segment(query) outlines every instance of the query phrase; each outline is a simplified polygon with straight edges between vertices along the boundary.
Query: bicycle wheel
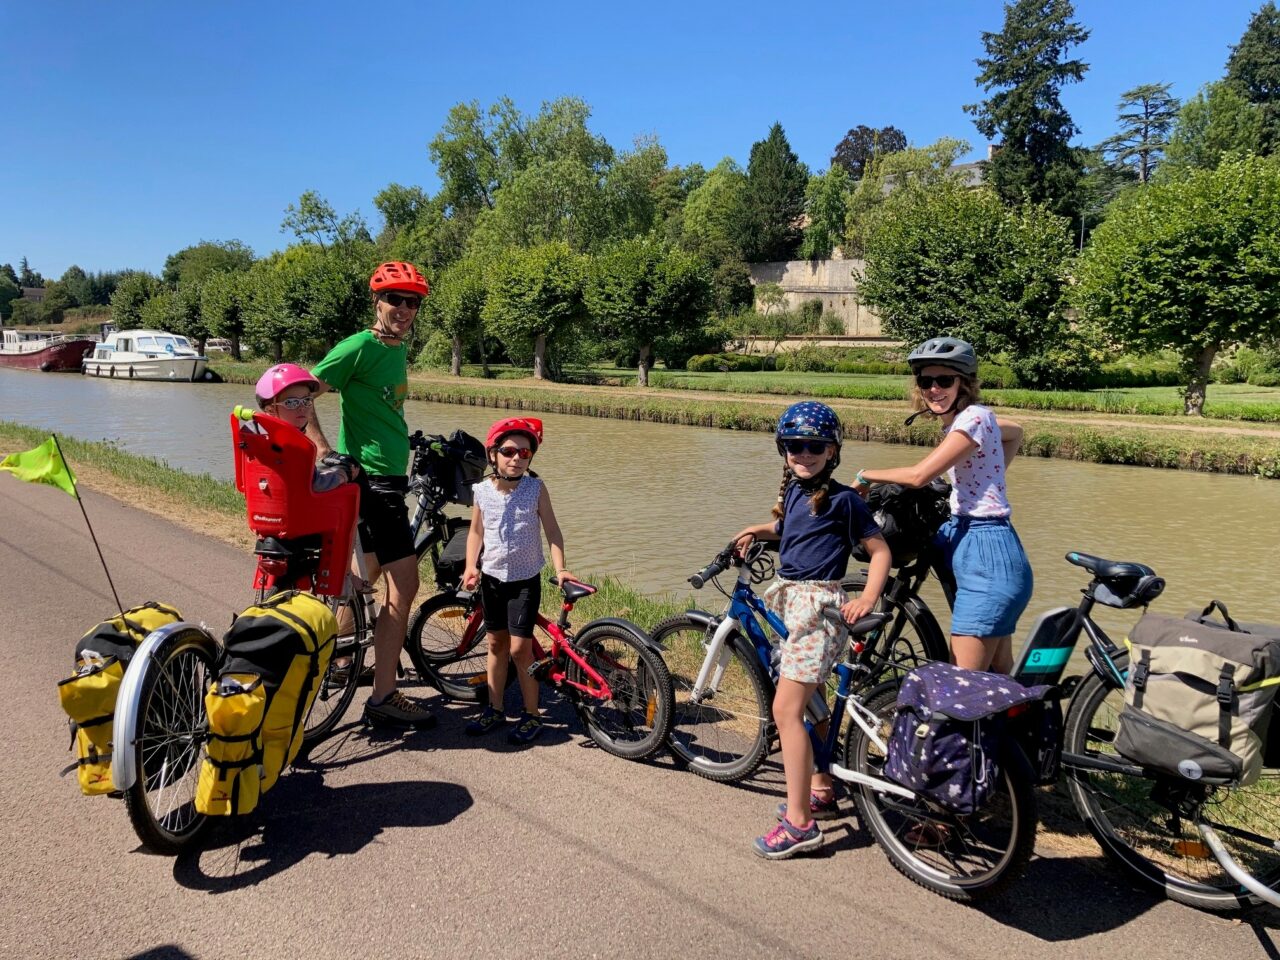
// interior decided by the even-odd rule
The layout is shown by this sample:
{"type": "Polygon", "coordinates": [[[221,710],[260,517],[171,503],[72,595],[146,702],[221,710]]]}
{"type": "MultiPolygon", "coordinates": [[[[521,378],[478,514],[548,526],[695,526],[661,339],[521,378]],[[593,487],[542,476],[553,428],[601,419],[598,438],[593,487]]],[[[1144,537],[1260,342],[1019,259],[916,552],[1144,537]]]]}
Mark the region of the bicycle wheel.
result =
{"type": "MultiPolygon", "coordinates": [[[[576,704],[589,736],[606,752],[628,759],[644,759],[656,753],[667,739],[672,723],[672,681],[664,660],[650,649],[637,627],[613,622],[590,624],[572,641],[579,654],[609,685],[611,696],[607,701],[576,692],[576,704]]],[[[568,679],[590,685],[591,680],[577,664],[570,661],[567,671],[568,679]]]]}
{"type": "Polygon", "coordinates": [[[652,636],[661,647],[672,679],[674,698],[673,722],[668,744],[675,757],[695,774],[717,782],[734,782],[752,775],[768,754],[770,735],[770,695],[758,661],[736,632],[726,640],[722,655],[723,673],[715,687],[694,700],[692,692],[706,655],[707,628],[684,614],[665,619],[655,627],[652,636]]]}
{"type": "MultiPolygon", "coordinates": [[[[892,581],[885,586],[880,609],[893,614],[893,619],[883,630],[870,636],[874,641],[874,654],[869,663],[872,672],[859,687],[866,690],[885,681],[896,680],[913,668],[933,661],[948,661],[950,657],[948,641],[932,612],[917,596],[901,601],[889,598],[892,581]]],[[[866,571],[861,571],[841,584],[851,598],[861,594],[866,585],[866,571]]]]}
{"type": "MultiPolygon", "coordinates": [[[[863,822],[896,869],[916,883],[951,900],[973,902],[995,894],[1019,874],[1033,852],[1037,821],[1036,802],[1029,769],[1019,750],[1012,745],[1000,764],[1000,784],[985,805],[971,816],[957,816],[926,800],[911,800],[863,786],[854,787],[854,799],[863,822]]],[[[843,766],[880,779],[886,758],[856,722],[851,722],[845,736],[843,766]]],[[[897,690],[887,689],[871,697],[865,705],[881,722],[879,734],[887,743],[897,690]]]]}
{"type": "MultiPolygon", "coordinates": [[[[482,703],[488,700],[487,675],[488,642],[482,622],[470,637],[466,635],[474,611],[478,609],[478,599],[462,600],[453,592],[448,591],[432,597],[418,607],[410,619],[406,640],[406,645],[417,672],[445,696],[459,702],[482,703]]],[[[515,671],[512,667],[507,674],[508,687],[515,679],[515,671]]]]}
{"type": "Polygon", "coordinates": [[[123,793],[127,814],[144,848],[156,853],[175,854],[189,846],[207,826],[208,818],[196,811],[194,802],[208,731],[204,697],[216,674],[217,645],[204,633],[195,627],[178,631],[161,643],[149,658],[139,688],[137,727],[134,734],[136,781],[123,793]]]}
{"type": "Polygon", "coordinates": [[[361,598],[339,597],[330,599],[330,605],[339,621],[339,631],[326,673],[321,679],[312,705],[304,722],[303,737],[303,748],[309,747],[320,741],[336,727],[354,699],[363,669],[367,641],[373,627],[366,622],[365,609],[361,598]]]}
{"type": "MultiPolygon", "coordinates": [[[[1273,889],[1280,889],[1280,770],[1266,769],[1258,781],[1247,787],[1217,787],[1073,766],[1065,756],[1070,794],[1077,809],[1105,853],[1145,885],[1154,885],[1175,901],[1211,911],[1235,910],[1256,902],[1227,875],[1204,844],[1194,824],[1199,819],[1213,827],[1232,858],[1258,881],[1273,889]]],[[[1085,678],[1073,694],[1065,725],[1064,750],[1071,755],[1117,757],[1113,742],[1119,712],[1123,704],[1123,689],[1108,684],[1096,673],[1085,678]]]]}

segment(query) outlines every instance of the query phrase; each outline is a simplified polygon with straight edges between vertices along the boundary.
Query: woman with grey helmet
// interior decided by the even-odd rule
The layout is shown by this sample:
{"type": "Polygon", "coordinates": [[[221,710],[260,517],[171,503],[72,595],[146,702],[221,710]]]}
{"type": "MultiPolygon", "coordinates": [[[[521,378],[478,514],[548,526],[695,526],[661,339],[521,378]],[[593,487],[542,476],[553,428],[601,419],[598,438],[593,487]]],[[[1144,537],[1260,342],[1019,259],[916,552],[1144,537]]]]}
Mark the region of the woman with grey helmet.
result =
{"type": "Polygon", "coordinates": [[[977,355],[970,343],[951,337],[935,337],[916,347],[907,357],[914,376],[913,401],[916,411],[908,421],[927,414],[942,421],[942,440],[924,459],[910,467],[858,471],[854,487],[864,494],[872,483],[893,483],[919,488],[946,474],[951,483],[951,518],[939,532],[937,542],[944,562],[950,566],[955,583],[951,637],[952,661],[963,668],[1008,673],[1012,668],[1012,633],[1032,594],[1033,578],[1029,562],[1011,521],[1005,481],[1006,469],[1021,443],[1022,428],[1012,421],[1000,420],[980,402],[977,355]]]}

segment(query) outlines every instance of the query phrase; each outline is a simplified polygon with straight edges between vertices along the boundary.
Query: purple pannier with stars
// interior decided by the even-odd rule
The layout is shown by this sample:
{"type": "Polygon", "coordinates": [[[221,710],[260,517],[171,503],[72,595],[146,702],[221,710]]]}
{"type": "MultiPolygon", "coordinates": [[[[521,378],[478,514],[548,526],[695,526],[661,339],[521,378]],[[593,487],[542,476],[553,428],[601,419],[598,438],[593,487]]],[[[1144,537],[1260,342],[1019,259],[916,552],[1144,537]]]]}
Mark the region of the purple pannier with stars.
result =
{"type": "Polygon", "coordinates": [[[980,808],[995,788],[998,775],[997,760],[1007,711],[1018,705],[1042,700],[1053,688],[1045,685],[1025,687],[1007,676],[963,669],[947,663],[929,663],[907,673],[899,692],[884,775],[956,814],[967,815],[980,808]]]}

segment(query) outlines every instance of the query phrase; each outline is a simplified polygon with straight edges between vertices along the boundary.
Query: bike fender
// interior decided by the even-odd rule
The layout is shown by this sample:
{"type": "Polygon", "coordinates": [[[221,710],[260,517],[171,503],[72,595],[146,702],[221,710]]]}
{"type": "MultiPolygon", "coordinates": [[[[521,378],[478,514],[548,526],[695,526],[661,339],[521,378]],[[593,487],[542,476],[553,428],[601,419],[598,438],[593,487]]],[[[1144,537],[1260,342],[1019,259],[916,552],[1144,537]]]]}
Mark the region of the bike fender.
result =
{"type": "Polygon", "coordinates": [[[683,612],[683,616],[705,629],[711,628],[714,624],[716,619],[713,615],[701,610],[695,609],[691,609],[683,612]]]}
{"type": "Polygon", "coordinates": [[[216,641],[203,626],[179,621],[164,626],[150,633],[136,650],[122,679],[118,694],[113,722],[112,779],[115,790],[124,791],[134,785],[137,775],[135,743],[139,720],[141,687],[148,666],[157,649],[176,633],[183,630],[195,629],[206,636],[211,649],[217,646],[216,641]]]}
{"type": "Polygon", "coordinates": [[[640,639],[649,650],[660,657],[664,656],[663,648],[653,640],[649,633],[631,621],[620,618],[600,618],[590,622],[579,636],[588,632],[589,629],[600,626],[609,626],[618,627],[633,633],[640,639]]]}

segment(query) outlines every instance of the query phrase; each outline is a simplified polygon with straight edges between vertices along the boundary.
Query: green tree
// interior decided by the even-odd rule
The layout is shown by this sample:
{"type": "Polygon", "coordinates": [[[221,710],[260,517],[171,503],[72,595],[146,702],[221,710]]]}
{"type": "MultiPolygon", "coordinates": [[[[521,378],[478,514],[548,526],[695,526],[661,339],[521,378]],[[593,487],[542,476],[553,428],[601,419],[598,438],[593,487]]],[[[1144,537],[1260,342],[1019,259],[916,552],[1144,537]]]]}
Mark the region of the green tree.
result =
{"type": "Polygon", "coordinates": [[[833,249],[841,242],[844,231],[850,188],[850,176],[843,166],[833,164],[826,173],[810,177],[806,190],[805,207],[808,219],[799,253],[802,259],[825,259],[831,256],[833,249]]]}
{"type": "Polygon", "coordinates": [[[739,241],[744,229],[747,178],[737,163],[727,156],[708,173],[702,183],[690,191],[683,213],[682,246],[714,264],[742,260],[743,256],[739,241]]]}
{"type": "Polygon", "coordinates": [[[556,242],[514,251],[492,272],[483,315],[486,326],[504,345],[513,357],[532,357],[534,379],[549,379],[551,372],[548,362],[549,353],[561,339],[583,323],[585,314],[582,292],[584,268],[581,258],[566,243],[556,242]]]}
{"type": "Polygon", "coordinates": [[[47,284],[44,298],[39,306],[39,315],[41,323],[59,324],[63,322],[65,311],[77,305],[75,299],[67,288],[60,281],[47,284]]]}
{"type": "Polygon", "coordinates": [[[203,353],[205,343],[210,334],[202,309],[202,284],[194,281],[184,281],[177,286],[169,299],[169,314],[167,323],[163,329],[185,336],[196,344],[198,352],[203,353]]]}
{"type": "Polygon", "coordinates": [[[167,330],[171,325],[173,315],[175,294],[172,290],[162,286],[157,288],[156,293],[142,304],[139,313],[139,326],[146,329],[161,330],[167,330]]]}
{"type": "Polygon", "coordinates": [[[752,144],[744,193],[743,230],[739,241],[748,262],[783,261],[793,259],[801,243],[805,192],[809,177],[808,170],[792,150],[780,123],[774,123],[766,139],[752,144]]]}
{"type": "Polygon", "coordinates": [[[1108,207],[1121,191],[1138,183],[1138,173],[1132,165],[1111,163],[1100,150],[1086,151],[1082,176],[1078,185],[1080,228],[1078,235],[1079,246],[1083,249],[1085,238],[1105,217],[1108,207]]]}
{"type": "Polygon", "coordinates": [[[30,269],[27,258],[23,256],[20,262],[18,277],[18,282],[21,287],[36,288],[41,288],[45,286],[45,278],[39,273],[30,269]]]}
{"type": "Polygon", "coordinates": [[[1261,148],[1263,129],[1261,112],[1227,81],[1209,83],[1181,108],[1166,151],[1166,163],[1173,166],[1215,168],[1225,154],[1233,151],[1256,152],[1261,148]]]}
{"type": "Polygon", "coordinates": [[[1044,353],[1060,340],[1065,324],[1059,308],[1070,249],[1067,222],[1040,205],[1007,206],[988,188],[969,188],[953,180],[943,180],[925,188],[907,191],[895,199],[891,215],[881,219],[868,239],[865,267],[859,287],[859,299],[875,308],[891,336],[912,342],[946,334],[963,337],[985,353],[1006,352],[1023,359],[1044,353]]]}
{"type": "Polygon", "coordinates": [[[606,171],[603,184],[611,207],[610,218],[610,235],[618,237],[636,237],[650,233],[657,219],[657,204],[656,187],[667,169],[668,158],[665,150],[654,137],[636,139],[633,150],[617,155],[606,171]]]}
{"type": "Polygon", "coordinates": [[[242,359],[242,340],[245,328],[245,312],[248,296],[249,272],[241,273],[219,273],[211,275],[202,285],[200,304],[203,323],[210,336],[223,337],[230,341],[232,358],[237,361],[242,359]]]}
{"type": "Polygon", "coordinates": [[[1266,153],[1275,152],[1280,146],[1280,12],[1272,0],[1268,0],[1253,16],[1239,44],[1233,47],[1227,66],[1227,80],[1258,108],[1260,116],[1260,149],[1266,153]]]}
{"type": "Polygon", "coordinates": [[[907,147],[907,139],[903,131],[891,125],[876,129],[863,124],[850,129],[834,150],[830,166],[843,168],[852,180],[858,180],[863,176],[866,168],[874,158],[902,150],[907,147]]]}
{"type": "Polygon", "coordinates": [[[248,269],[254,261],[253,251],[240,240],[230,240],[225,242],[203,241],[174,253],[167,258],[160,278],[171,286],[176,287],[184,283],[200,283],[213,274],[221,272],[241,272],[248,269]]]}
{"type": "Polygon", "coordinates": [[[12,303],[21,298],[21,291],[16,281],[0,272],[0,321],[8,319],[12,313],[12,303]]]}
{"type": "Polygon", "coordinates": [[[384,233],[393,236],[406,229],[415,225],[425,213],[430,204],[430,199],[424,190],[417,186],[405,186],[392,182],[375,196],[373,202],[384,219],[384,233]]]}
{"type": "Polygon", "coordinates": [[[1120,347],[1146,352],[1170,348],[1179,354],[1186,378],[1185,407],[1187,414],[1202,415],[1210,369],[1216,354],[1231,345],[1260,345],[1280,337],[1280,159],[1229,155],[1214,169],[1169,169],[1146,189],[1121,195],[1078,263],[1073,298],[1086,322],[1098,323],[1120,347]]]}
{"type": "Polygon", "coordinates": [[[950,138],[943,138],[923,147],[909,147],[893,153],[874,157],[859,181],[855,183],[846,203],[846,215],[844,227],[843,251],[846,257],[861,258],[865,255],[866,240],[890,198],[900,197],[903,192],[926,188],[940,181],[960,178],[954,167],[957,160],[971,149],[966,141],[950,138]]]}
{"type": "Polygon", "coordinates": [[[1015,0],[1005,4],[1005,22],[1000,33],[983,32],[982,41],[986,55],[976,61],[981,70],[976,83],[991,96],[983,102],[964,107],[974,118],[975,127],[988,139],[999,141],[999,150],[986,165],[987,181],[1006,203],[1041,202],[1060,215],[1075,215],[1077,208],[1075,190],[1081,169],[1081,158],[1069,143],[1078,130],[1061,101],[1060,92],[1064,84],[1081,81],[1089,65],[1078,59],[1067,59],[1067,50],[1086,41],[1090,32],[1072,20],[1075,11],[1069,0],[1015,0]]]}
{"type": "Polygon", "coordinates": [[[657,179],[653,185],[655,228],[659,234],[669,242],[680,244],[684,230],[685,206],[689,197],[707,178],[707,172],[700,164],[694,163],[686,167],[676,166],[668,168],[657,179]]]}
{"type": "Polygon", "coordinates": [[[40,320],[38,304],[33,301],[19,298],[12,302],[10,321],[13,326],[33,326],[38,324],[40,320]]]}
{"type": "Polygon", "coordinates": [[[10,280],[16,286],[20,286],[18,274],[10,263],[0,264],[0,275],[10,280]]]}
{"type": "Polygon", "coordinates": [[[593,259],[583,288],[586,307],[607,339],[622,351],[638,353],[638,384],[646,388],[655,344],[703,324],[710,296],[710,283],[703,264],[695,256],[647,238],[621,240],[593,259]]]}
{"type": "Polygon", "coordinates": [[[142,306],[159,291],[161,285],[159,279],[145,272],[133,272],[122,276],[110,300],[111,319],[116,328],[121,331],[142,326],[142,306]]]}
{"type": "Polygon", "coordinates": [[[1170,94],[1171,83],[1143,84],[1124,92],[1117,107],[1119,131],[1100,145],[1100,149],[1112,163],[1129,168],[1135,173],[1139,182],[1147,184],[1168,143],[1169,136],[1179,112],[1180,102],[1170,94]]]}
{"type": "Polygon", "coordinates": [[[331,204],[314,191],[304,191],[296,205],[291,203],[286,209],[285,216],[281,224],[281,232],[292,232],[300,240],[309,240],[325,251],[331,246],[371,240],[366,223],[357,211],[339,218],[331,204]]]}
{"type": "Polygon", "coordinates": [[[463,352],[468,343],[476,341],[482,336],[483,313],[488,293],[486,282],[486,265],[477,257],[465,257],[444,268],[438,276],[424,307],[424,320],[451,339],[451,375],[461,376],[463,352]]]}
{"type": "Polygon", "coordinates": [[[71,301],[70,306],[86,306],[93,303],[93,292],[90,278],[83,269],[76,265],[71,265],[57,282],[65,291],[71,301]]]}

